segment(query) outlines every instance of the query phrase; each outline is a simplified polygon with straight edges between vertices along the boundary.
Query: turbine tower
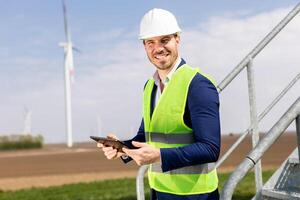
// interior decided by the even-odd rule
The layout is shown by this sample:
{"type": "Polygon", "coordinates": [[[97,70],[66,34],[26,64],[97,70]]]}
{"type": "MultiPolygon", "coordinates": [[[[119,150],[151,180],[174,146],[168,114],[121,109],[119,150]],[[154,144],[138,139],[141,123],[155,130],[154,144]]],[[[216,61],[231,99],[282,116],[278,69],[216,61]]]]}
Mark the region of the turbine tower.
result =
{"type": "Polygon", "coordinates": [[[67,15],[66,4],[65,0],[63,0],[62,3],[63,6],[64,24],[65,33],[66,41],[65,43],[61,43],[58,45],[64,48],[64,60],[65,80],[65,100],[66,124],[67,140],[67,144],[68,148],[73,146],[72,130],[72,120],[71,99],[71,83],[73,83],[74,79],[74,74],[73,55],[73,51],[72,53],[73,47],[73,43],[72,45],[70,30],[68,26],[67,19],[67,15]]]}
{"type": "Polygon", "coordinates": [[[31,134],[31,116],[32,114],[31,110],[27,109],[27,107],[24,107],[24,125],[23,134],[31,134]]]}

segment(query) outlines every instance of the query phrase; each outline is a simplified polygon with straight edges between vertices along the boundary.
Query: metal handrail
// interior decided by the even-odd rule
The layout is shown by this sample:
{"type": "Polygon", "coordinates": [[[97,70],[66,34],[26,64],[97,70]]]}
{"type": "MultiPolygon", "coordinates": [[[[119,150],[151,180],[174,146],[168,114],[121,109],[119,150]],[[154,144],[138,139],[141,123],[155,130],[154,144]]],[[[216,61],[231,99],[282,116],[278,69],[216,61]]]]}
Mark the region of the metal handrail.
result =
{"type": "Polygon", "coordinates": [[[300,10],[300,3],[298,3],[288,14],[288,15],[275,26],[270,33],[266,35],[252,51],[247,55],[244,58],[229,74],[225,77],[217,87],[218,91],[221,92],[247,65],[249,63],[250,59],[254,59],[259,52],[280,32],[299,12],[300,10]]]}
{"type": "Polygon", "coordinates": [[[300,115],[298,115],[298,117],[296,119],[296,125],[297,139],[298,153],[298,161],[300,164],[300,115]]]}
{"type": "MultiPolygon", "coordinates": [[[[252,125],[252,129],[249,131],[252,132],[252,149],[256,146],[259,141],[259,134],[258,121],[256,103],[256,98],[255,91],[253,63],[253,62],[251,58],[247,66],[247,72],[248,88],[248,92],[250,111],[250,124],[252,125]]],[[[255,184],[257,193],[261,189],[263,185],[262,176],[262,170],[261,161],[258,161],[255,166],[255,184]]]]}
{"type": "Polygon", "coordinates": [[[138,173],[136,179],[136,191],[138,195],[137,196],[137,200],[145,200],[144,189],[144,176],[147,170],[148,166],[149,165],[144,165],[139,168],[138,173]]]}
{"type": "MultiPolygon", "coordinates": [[[[290,89],[300,78],[300,73],[298,73],[298,75],[283,89],[280,93],[265,109],[258,117],[258,122],[260,122],[269,112],[281,99],[290,89]]],[[[216,168],[218,168],[230,155],[238,146],[250,132],[251,128],[252,130],[252,125],[250,125],[247,130],[242,133],[241,135],[236,141],[216,163],[216,168]]]]}
{"type": "Polygon", "coordinates": [[[263,155],[270,147],[284,132],[288,127],[295,119],[299,119],[300,111],[300,97],[299,97],[282,116],[277,122],[260,141],[257,145],[239,165],[230,176],[225,184],[220,196],[222,200],[231,200],[234,190],[237,185],[244,177],[250,169],[254,167],[254,166],[260,159],[263,155]]]}
{"type": "MultiPolygon", "coordinates": [[[[259,140],[258,120],[256,110],[256,102],[254,90],[254,78],[252,68],[252,60],[263,50],[266,45],[270,43],[275,36],[299,13],[300,9],[300,2],[287,14],[287,16],[282,19],[271,31],[271,32],[267,34],[251,52],[247,55],[245,57],[224,79],[217,87],[218,91],[220,92],[247,66],[248,88],[250,108],[251,126],[254,129],[249,129],[253,132],[252,137],[252,142],[253,148],[259,140]]],[[[262,187],[262,175],[261,162],[259,161],[255,167],[255,182],[257,193],[262,187]]]]}

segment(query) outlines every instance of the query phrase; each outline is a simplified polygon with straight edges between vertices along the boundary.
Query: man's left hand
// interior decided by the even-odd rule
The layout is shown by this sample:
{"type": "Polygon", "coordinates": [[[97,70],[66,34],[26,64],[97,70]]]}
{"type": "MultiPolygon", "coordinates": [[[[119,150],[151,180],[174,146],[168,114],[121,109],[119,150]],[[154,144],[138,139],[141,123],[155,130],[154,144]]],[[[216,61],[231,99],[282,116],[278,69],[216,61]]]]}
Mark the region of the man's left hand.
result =
{"type": "Polygon", "coordinates": [[[138,149],[133,149],[123,148],[122,150],[136,162],[139,166],[147,164],[155,163],[160,161],[160,149],[155,148],[148,144],[134,141],[132,141],[133,146],[138,147],[138,149]]]}

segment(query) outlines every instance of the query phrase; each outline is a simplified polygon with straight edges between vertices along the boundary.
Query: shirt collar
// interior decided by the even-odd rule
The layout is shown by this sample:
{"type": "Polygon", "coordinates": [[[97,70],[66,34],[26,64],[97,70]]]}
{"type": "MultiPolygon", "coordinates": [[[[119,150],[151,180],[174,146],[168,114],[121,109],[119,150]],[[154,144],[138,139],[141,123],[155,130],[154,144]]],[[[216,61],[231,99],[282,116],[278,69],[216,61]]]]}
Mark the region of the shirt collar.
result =
{"type": "MultiPolygon", "coordinates": [[[[161,82],[165,85],[170,81],[174,73],[180,65],[181,64],[183,59],[178,56],[178,57],[173,68],[172,69],[168,74],[165,80],[166,81],[161,82]]],[[[155,82],[155,83],[158,87],[160,80],[160,78],[158,74],[157,69],[153,76],[153,78],[155,82]]]]}

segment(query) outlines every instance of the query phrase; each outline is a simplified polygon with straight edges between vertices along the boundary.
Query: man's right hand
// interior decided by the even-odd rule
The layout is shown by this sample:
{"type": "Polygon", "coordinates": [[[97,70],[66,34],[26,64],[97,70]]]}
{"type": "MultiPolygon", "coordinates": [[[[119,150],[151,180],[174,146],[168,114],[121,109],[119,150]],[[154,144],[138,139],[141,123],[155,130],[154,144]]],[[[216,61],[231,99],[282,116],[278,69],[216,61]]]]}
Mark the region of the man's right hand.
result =
{"type": "MultiPolygon", "coordinates": [[[[106,157],[106,158],[110,160],[119,158],[120,157],[123,155],[125,155],[125,153],[117,152],[117,149],[115,149],[112,147],[107,147],[105,146],[101,143],[97,143],[97,147],[101,149],[106,157]]],[[[117,138],[114,134],[110,134],[106,137],[109,139],[119,140],[117,138]]]]}

